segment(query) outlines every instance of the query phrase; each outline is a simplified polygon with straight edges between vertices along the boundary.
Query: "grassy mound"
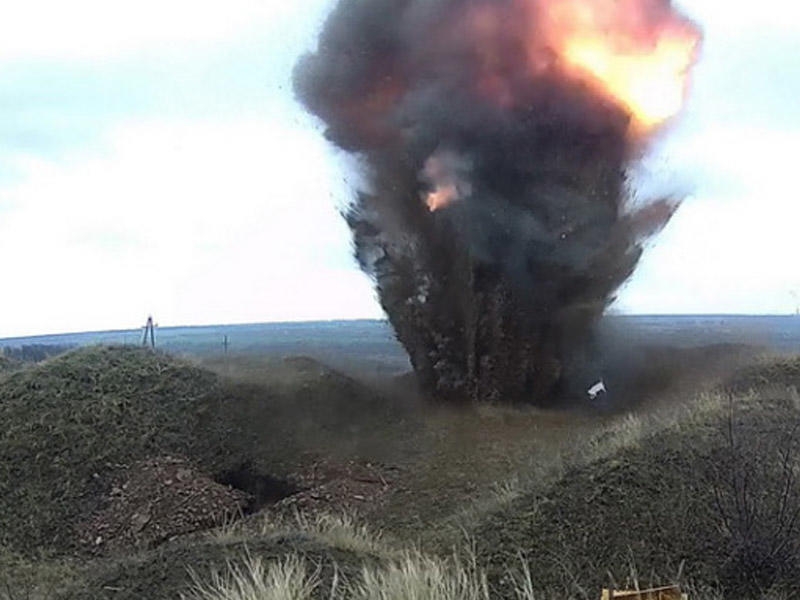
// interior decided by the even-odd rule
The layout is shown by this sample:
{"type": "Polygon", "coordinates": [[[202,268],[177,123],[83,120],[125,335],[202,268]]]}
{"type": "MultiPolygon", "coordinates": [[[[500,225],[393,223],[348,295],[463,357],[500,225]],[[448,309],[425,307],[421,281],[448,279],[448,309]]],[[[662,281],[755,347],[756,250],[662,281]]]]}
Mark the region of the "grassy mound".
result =
{"type": "MultiPolygon", "coordinates": [[[[231,528],[223,528],[194,540],[182,540],[148,553],[87,569],[55,597],[61,600],[80,600],[99,597],[204,600],[292,599],[297,600],[492,600],[494,596],[490,592],[484,570],[478,565],[470,548],[444,556],[428,555],[417,549],[393,549],[382,536],[347,515],[318,514],[314,518],[298,514],[294,520],[239,524],[231,528]]],[[[514,578],[515,600],[534,600],[532,583],[525,572],[514,578]]]]}
{"type": "Polygon", "coordinates": [[[775,389],[788,388],[800,389],[800,357],[771,357],[767,356],[741,370],[729,379],[726,386],[734,392],[743,392],[755,388],[771,388],[775,389]]]}
{"type": "MultiPolygon", "coordinates": [[[[682,581],[718,587],[728,598],[756,597],[768,590],[779,590],[791,597],[800,592],[797,574],[800,564],[800,410],[795,393],[763,390],[750,395],[706,397],[680,417],[660,426],[641,424],[641,434],[602,457],[567,470],[555,484],[536,493],[525,494],[486,517],[474,531],[481,557],[489,566],[490,578],[506,598],[514,597],[507,583],[507,568],[522,554],[529,566],[533,582],[546,596],[590,597],[606,584],[623,584],[635,575],[642,585],[682,581]]],[[[615,439],[599,439],[598,444],[616,444],[615,439]]]]}
{"type": "Polygon", "coordinates": [[[29,554],[44,550],[60,551],[75,548],[74,527],[95,508],[117,470],[140,460],[165,455],[188,456],[201,471],[214,474],[245,460],[235,446],[238,427],[227,417],[236,401],[214,374],[167,356],[137,348],[121,347],[95,347],[75,351],[11,374],[0,382],[0,545],[29,554]]]}
{"type": "Polygon", "coordinates": [[[334,567],[347,574],[354,575],[361,567],[366,557],[354,552],[337,549],[301,535],[285,537],[252,538],[246,541],[221,542],[212,540],[190,544],[174,544],[133,557],[128,557],[103,564],[57,596],[58,600],[87,600],[106,597],[112,597],[118,600],[174,600],[190,590],[195,580],[207,581],[213,578],[213,574],[224,572],[229,564],[243,563],[248,556],[267,561],[277,560],[296,554],[307,558],[309,562],[320,567],[325,580],[332,581],[334,567]]]}
{"type": "Polygon", "coordinates": [[[321,584],[311,598],[328,598],[334,579],[354,579],[363,568],[382,564],[392,553],[379,534],[375,534],[348,516],[319,515],[313,519],[298,516],[294,521],[268,521],[241,523],[189,538],[180,539],[151,551],[98,563],[72,577],[72,583],[56,596],[60,600],[86,600],[102,597],[112,597],[118,600],[147,598],[153,600],[174,600],[184,595],[190,596],[191,589],[206,588],[222,581],[231,570],[243,572],[256,563],[269,564],[298,557],[312,567],[321,584]]]}

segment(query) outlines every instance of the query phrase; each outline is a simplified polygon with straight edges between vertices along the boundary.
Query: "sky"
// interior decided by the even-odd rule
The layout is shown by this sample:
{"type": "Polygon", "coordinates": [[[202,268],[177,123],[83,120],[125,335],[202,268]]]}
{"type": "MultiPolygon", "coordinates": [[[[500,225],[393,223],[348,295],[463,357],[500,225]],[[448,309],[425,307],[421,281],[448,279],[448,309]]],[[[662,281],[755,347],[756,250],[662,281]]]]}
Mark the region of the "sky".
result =
{"type": "MultiPolygon", "coordinates": [[[[324,142],[320,126],[293,100],[290,71],[299,55],[314,48],[315,38],[334,0],[142,0],[132,3],[103,0],[28,0],[0,5],[0,253],[3,275],[0,291],[0,337],[139,327],[151,313],[161,326],[383,317],[370,283],[353,261],[349,233],[339,213],[350,197],[356,180],[346,158],[324,142]]],[[[651,243],[633,278],[621,290],[612,310],[621,313],[790,313],[800,302],[800,218],[796,166],[800,127],[800,9],[787,0],[733,3],[728,0],[694,0],[683,7],[706,31],[689,103],[679,121],[657,141],[641,168],[650,185],[689,193],[674,219],[651,243]]]]}

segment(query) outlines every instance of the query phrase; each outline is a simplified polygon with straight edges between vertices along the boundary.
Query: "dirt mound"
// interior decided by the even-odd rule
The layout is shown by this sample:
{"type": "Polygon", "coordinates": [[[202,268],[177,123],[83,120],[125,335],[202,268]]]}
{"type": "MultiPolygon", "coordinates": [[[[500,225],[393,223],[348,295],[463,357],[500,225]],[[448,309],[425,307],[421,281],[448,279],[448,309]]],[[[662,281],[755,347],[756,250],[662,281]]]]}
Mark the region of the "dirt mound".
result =
{"type": "Polygon", "coordinates": [[[194,469],[184,458],[163,457],[138,463],[127,470],[112,487],[102,509],[78,529],[77,535],[86,548],[94,553],[149,548],[174,537],[222,524],[239,514],[250,501],[246,493],[218,483],[194,469]]]}
{"type": "Polygon", "coordinates": [[[214,374],[162,354],[131,347],[94,347],[78,350],[11,374],[0,381],[0,494],[0,545],[31,554],[48,549],[59,551],[76,548],[75,526],[99,508],[119,472],[140,461],[162,456],[188,456],[201,472],[214,474],[230,468],[246,459],[236,441],[243,437],[229,416],[236,400],[214,374]]]}
{"type": "Polygon", "coordinates": [[[271,510],[290,515],[297,511],[304,513],[336,513],[344,511],[349,514],[374,509],[376,503],[382,500],[385,495],[391,491],[399,475],[399,468],[362,461],[335,462],[328,459],[320,459],[303,471],[296,474],[296,481],[301,490],[276,503],[271,510]]]}
{"type": "Polygon", "coordinates": [[[642,583],[674,582],[679,573],[690,582],[720,586],[726,598],[746,598],[775,586],[791,596],[800,593],[796,572],[800,565],[799,523],[800,513],[800,485],[795,474],[800,460],[800,410],[788,392],[782,395],[744,396],[727,401],[719,396],[713,409],[701,405],[677,424],[653,432],[607,457],[571,469],[551,487],[523,496],[485,519],[474,531],[481,558],[489,563],[491,577],[503,597],[513,597],[508,587],[508,566],[518,564],[521,551],[538,588],[561,597],[589,597],[606,584],[626,582],[634,570],[642,583]]]}

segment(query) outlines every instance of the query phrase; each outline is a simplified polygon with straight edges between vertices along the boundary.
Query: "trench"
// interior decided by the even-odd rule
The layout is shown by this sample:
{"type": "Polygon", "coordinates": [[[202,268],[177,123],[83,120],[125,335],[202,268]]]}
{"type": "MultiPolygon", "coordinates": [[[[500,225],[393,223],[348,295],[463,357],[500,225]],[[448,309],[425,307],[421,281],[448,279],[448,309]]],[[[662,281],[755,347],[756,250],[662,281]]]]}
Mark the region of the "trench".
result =
{"type": "Polygon", "coordinates": [[[278,502],[303,490],[287,479],[260,472],[250,462],[246,462],[233,469],[218,474],[215,479],[218,483],[232,487],[245,492],[250,495],[250,500],[244,510],[245,514],[254,513],[264,507],[278,502]]]}

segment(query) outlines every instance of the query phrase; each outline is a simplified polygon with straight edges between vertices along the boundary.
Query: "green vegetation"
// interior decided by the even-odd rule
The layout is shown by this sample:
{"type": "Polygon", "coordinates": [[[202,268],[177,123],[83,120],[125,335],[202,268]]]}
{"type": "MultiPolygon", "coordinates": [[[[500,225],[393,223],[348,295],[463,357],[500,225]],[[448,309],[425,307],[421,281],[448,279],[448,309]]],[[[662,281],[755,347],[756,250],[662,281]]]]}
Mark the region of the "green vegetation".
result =
{"type": "MultiPolygon", "coordinates": [[[[240,600],[327,599],[509,600],[595,598],[602,586],[682,583],[696,599],[800,598],[800,394],[800,359],[769,359],[752,364],[712,391],[687,396],[685,380],[680,389],[613,416],[486,406],[456,410],[422,405],[402,393],[389,397],[309,359],[221,362],[211,370],[145,349],[96,347],[79,350],[4,374],[0,384],[0,600],[24,598],[240,600]],[[92,551],[79,544],[81,526],[120,499],[120,476],[143,461],[164,466],[153,477],[190,470],[164,457],[186,457],[195,472],[215,478],[246,465],[254,472],[282,477],[318,468],[344,471],[351,460],[373,461],[351,484],[375,486],[382,493],[367,501],[361,489],[344,486],[342,476],[320,493],[327,502],[291,511],[267,506],[255,514],[222,523],[218,527],[115,552],[92,551]],[[341,512],[344,500],[357,512],[341,512]]],[[[158,492],[177,487],[172,476],[158,492]]]]}
{"type": "Polygon", "coordinates": [[[0,354],[0,375],[18,369],[21,365],[18,361],[4,354],[0,354]]]}
{"type": "Polygon", "coordinates": [[[210,474],[233,466],[242,457],[232,445],[237,438],[235,426],[223,417],[234,401],[213,374],[172,358],[140,349],[97,347],[76,351],[9,375],[0,386],[0,497],[0,546],[30,555],[75,550],[77,524],[94,510],[116,472],[148,456],[185,455],[210,474]]]}

